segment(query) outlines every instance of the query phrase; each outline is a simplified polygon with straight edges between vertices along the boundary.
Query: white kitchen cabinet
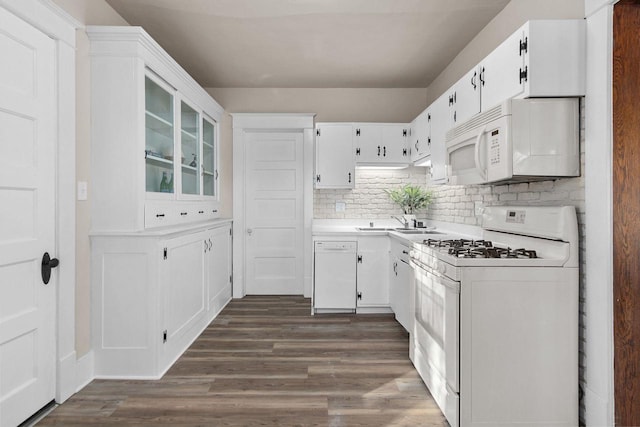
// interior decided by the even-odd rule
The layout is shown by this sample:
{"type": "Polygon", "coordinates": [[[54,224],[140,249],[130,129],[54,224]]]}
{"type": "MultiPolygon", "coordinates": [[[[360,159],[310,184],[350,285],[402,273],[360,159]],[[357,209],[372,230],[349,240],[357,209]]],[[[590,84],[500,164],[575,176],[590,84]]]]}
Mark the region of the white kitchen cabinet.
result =
{"type": "Polygon", "coordinates": [[[397,321],[410,333],[412,332],[414,314],[412,301],[414,297],[412,288],[413,272],[409,264],[409,253],[410,247],[405,245],[394,239],[390,239],[390,260],[389,299],[391,308],[395,315],[397,321]]]}
{"type": "Polygon", "coordinates": [[[430,107],[431,117],[431,165],[428,179],[431,184],[445,184],[448,182],[446,161],[446,147],[445,143],[446,133],[451,127],[451,118],[449,103],[449,96],[447,92],[438,98],[430,107]]]}
{"type": "Polygon", "coordinates": [[[204,225],[195,225],[161,231],[148,231],[140,233],[106,233],[92,236],[91,279],[92,345],[95,363],[94,374],[99,378],[159,378],[231,299],[230,271],[230,221],[220,221],[204,225]],[[217,244],[213,243],[217,236],[226,236],[217,244]]]}
{"type": "Polygon", "coordinates": [[[162,342],[159,346],[159,359],[158,368],[167,367],[186,349],[191,342],[201,331],[206,323],[205,315],[207,307],[205,279],[205,258],[203,254],[205,249],[206,231],[201,231],[161,241],[162,259],[160,263],[159,290],[160,300],[160,329],[162,329],[162,342]]]}
{"type": "Polygon", "coordinates": [[[419,165],[426,162],[428,160],[431,153],[431,107],[429,107],[416,117],[412,123],[408,144],[411,156],[411,161],[419,165]]]}
{"type": "Polygon", "coordinates": [[[449,127],[455,127],[456,125],[465,121],[474,115],[480,112],[480,89],[478,68],[474,67],[453,85],[451,89],[447,92],[448,96],[449,114],[449,127]]]}
{"type": "Polygon", "coordinates": [[[208,287],[207,309],[211,312],[217,313],[223,308],[230,299],[232,294],[232,235],[231,224],[207,230],[205,237],[205,281],[208,287]]]}
{"type": "Polygon", "coordinates": [[[380,123],[353,123],[353,141],[355,152],[356,166],[389,166],[408,165],[410,157],[407,145],[407,138],[410,124],[380,123]]]}
{"type": "Polygon", "coordinates": [[[315,188],[320,189],[342,188],[346,189],[355,188],[355,163],[353,146],[352,141],[352,123],[316,123],[316,129],[315,152],[315,188]]]}
{"type": "Polygon", "coordinates": [[[141,231],[146,229],[211,220],[219,216],[218,148],[219,134],[218,124],[224,109],[201,87],[140,27],[112,27],[90,26],[86,30],[90,40],[91,66],[91,151],[92,193],[91,202],[92,230],[98,232],[121,231],[141,231]]]}
{"type": "Polygon", "coordinates": [[[389,275],[388,271],[389,265],[389,238],[386,236],[365,236],[357,238],[357,308],[364,308],[389,307],[389,275]]]}
{"type": "Polygon", "coordinates": [[[479,64],[479,76],[481,87],[481,110],[485,111],[512,97],[524,98],[529,97],[568,97],[585,95],[585,27],[584,20],[530,20],[515,32],[493,51],[479,64]]]}

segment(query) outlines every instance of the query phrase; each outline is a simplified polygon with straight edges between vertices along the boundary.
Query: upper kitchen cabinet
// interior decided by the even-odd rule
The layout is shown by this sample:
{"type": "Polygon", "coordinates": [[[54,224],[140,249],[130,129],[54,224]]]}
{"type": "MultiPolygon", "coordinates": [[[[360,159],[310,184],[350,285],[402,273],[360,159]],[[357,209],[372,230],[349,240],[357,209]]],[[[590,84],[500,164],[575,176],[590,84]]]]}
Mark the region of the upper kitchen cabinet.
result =
{"type": "Polygon", "coordinates": [[[317,123],[316,128],[315,151],[315,188],[321,189],[332,188],[337,188],[350,189],[355,187],[355,163],[352,139],[352,123],[317,123]]]}
{"type": "Polygon", "coordinates": [[[515,32],[480,63],[477,70],[481,87],[481,110],[485,111],[512,97],[524,98],[529,97],[562,97],[585,96],[585,20],[536,20],[528,22],[515,32]]]}
{"type": "Polygon", "coordinates": [[[219,206],[218,157],[219,124],[223,108],[202,88],[140,27],[112,27],[90,26],[86,30],[91,43],[91,106],[92,120],[91,143],[92,171],[92,225],[94,232],[115,231],[139,231],[160,226],[190,223],[218,217],[219,206]]]}
{"type": "Polygon", "coordinates": [[[453,117],[451,113],[449,102],[449,94],[445,93],[430,105],[431,123],[430,130],[431,140],[430,149],[431,155],[430,168],[428,176],[430,184],[446,184],[448,181],[446,162],[446,144],[445,146],[446,133],[452,126],[453,117]]]}
{"type": "Polygon", "coordinates": [[[453,127],[480,112],[480,104],[481,100],[480,95],[479,74],[476,66],[456,82],[447,93],[446,97],[449,108],[449,125],[453,127]]]}
{"type": "Polygon", "coordinates": [[[430,160],[431,148],[431,107],[429,107],[416,117],[410,126],[410,133],[408,137],[408,144],[410,152],[410,156],[411,161],[418,165],[423,165],[430,160]]]}
{"type": "Polygon", "coordinates": [[[355,152],[356,166],[378,166],[382,167],[387,166],[407,166],[410,158],[407,144],[407,140],[410,125],[406,124],[384,123],[353,123],[353,141],[355,152]]]}

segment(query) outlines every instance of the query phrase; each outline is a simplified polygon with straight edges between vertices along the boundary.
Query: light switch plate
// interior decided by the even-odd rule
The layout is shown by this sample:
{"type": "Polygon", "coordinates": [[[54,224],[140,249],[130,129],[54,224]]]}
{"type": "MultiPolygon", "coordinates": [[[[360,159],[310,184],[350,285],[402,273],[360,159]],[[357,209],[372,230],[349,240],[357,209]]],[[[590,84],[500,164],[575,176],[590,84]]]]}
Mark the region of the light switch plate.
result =
{"type": "Polygon", "coordinates": [[[88,197],[88,186],[86,181],[78,181],[77,184],[77,200],[80,201],[86,201],[88,197]]]}
{"type": "Polygon", "coordinates": [[[345,212],[346,208],[346,203],[344,202],[336,202],[335,205],[335,211],[338,212],[345,212]]]}

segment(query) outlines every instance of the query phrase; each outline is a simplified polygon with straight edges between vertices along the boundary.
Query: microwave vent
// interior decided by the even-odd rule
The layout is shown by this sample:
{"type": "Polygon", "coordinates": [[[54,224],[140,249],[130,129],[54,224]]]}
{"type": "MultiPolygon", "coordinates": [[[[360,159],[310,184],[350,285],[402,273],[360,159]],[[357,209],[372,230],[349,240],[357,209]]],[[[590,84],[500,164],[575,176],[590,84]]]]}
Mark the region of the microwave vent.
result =
{"type": "Polygon", "coordinates": [[[468,132],[481,127],[488,123],[501,117],[507,113],[507,103],[500,103],[500,104],[484,112],[477,114],[463,123],[449,130],[446,135],[446,143],[468,132]]]}

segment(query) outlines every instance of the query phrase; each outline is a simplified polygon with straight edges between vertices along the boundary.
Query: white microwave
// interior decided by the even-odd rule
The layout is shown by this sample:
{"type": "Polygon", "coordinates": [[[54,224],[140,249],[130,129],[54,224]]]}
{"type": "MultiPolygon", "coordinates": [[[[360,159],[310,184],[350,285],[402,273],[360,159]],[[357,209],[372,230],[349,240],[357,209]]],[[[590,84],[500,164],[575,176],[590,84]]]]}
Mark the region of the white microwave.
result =
{"type": "Polygon", "coordinates": [[[580,176],[579,127],[579,98],[530,98],[528,99],[510,99],[491,109],[476,115],[449,131],[446,136],[446,162],[449,185],[506,182],[522,182],[580,176]]]}

